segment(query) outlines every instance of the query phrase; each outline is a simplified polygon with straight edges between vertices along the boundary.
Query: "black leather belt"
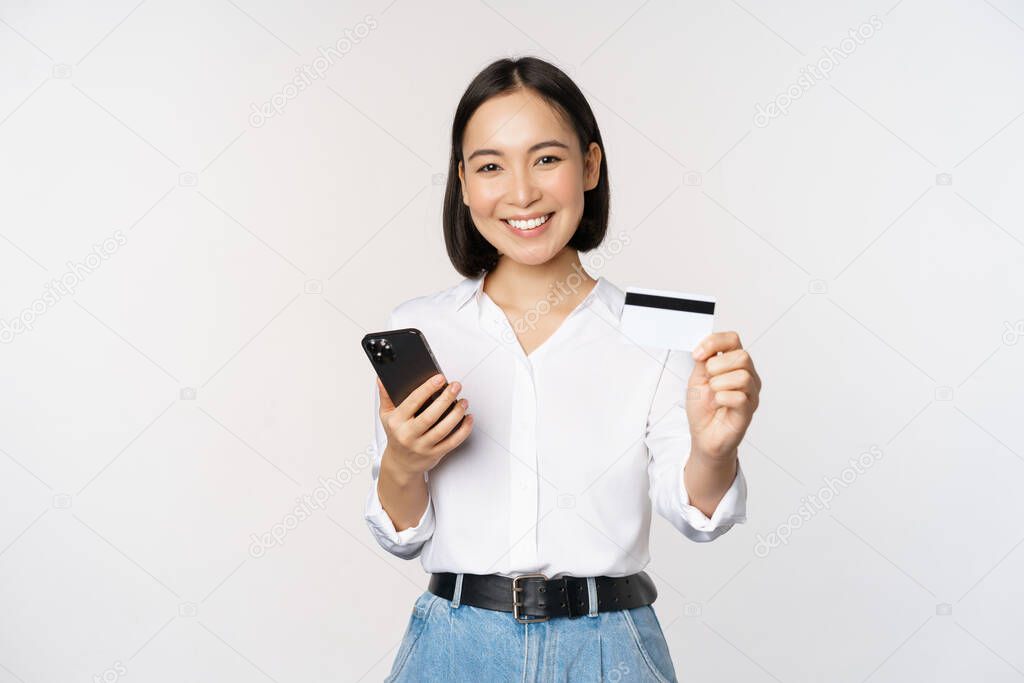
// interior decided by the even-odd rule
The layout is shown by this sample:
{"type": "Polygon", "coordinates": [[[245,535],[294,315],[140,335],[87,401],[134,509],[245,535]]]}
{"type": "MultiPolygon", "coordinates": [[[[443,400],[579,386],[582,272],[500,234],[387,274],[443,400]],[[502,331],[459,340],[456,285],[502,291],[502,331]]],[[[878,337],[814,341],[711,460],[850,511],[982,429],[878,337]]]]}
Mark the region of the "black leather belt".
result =
{"type": "MultiPolygon", "coordinates": [[[[550,580],[542,574],[524,574],[514,577],[507,577],[497,574],[480,575],[464,573],[460,603],[497,611],[511,612],[519,623],[530,623],[546,621],[552,617],[566,616],[572,618],[590,614],[590,603],[587,577],[566,576],[550,580]]],[[[622,577],[596,576],[597,613],[645,606],[655,602],[657,590],[652,579],[644,571],[622,577]]],[[[449,600],[454,598],[457,574],[449,572],[432,573],[428,587],[431,593],[449,600]]]]}

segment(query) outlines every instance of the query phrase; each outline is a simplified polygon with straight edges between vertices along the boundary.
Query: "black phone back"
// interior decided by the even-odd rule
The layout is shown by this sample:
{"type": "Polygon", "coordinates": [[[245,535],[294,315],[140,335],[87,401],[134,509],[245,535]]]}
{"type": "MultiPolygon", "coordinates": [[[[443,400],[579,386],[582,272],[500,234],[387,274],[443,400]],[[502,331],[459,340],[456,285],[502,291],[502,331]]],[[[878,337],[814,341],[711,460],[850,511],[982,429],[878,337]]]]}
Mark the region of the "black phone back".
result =
{"type": "MultiPolygon", "coordinates": [[[[361,344],[390,398],[396,406],[406,399],[413,391],[433,376],[442,372],[422,332],[415,328],[398,329],[371,333],[364,336],[361,344]]],[[[414,414],[418,415],[430,405],[448,386],[447,382],[424,401],[414,414]]],[[[452,402],[437,421],[443,419],[456,405],[452,402]]],[[[462,425],[463,417],[452,431],[462,425]]]]}
{"type": "Polygon", "coordinates": [[[415,328],[405,328],[366,334],[362,340],[362,346],[382,383],[396,406],[406,399],[410,393],[432,376],[441,372],[436,360],[421,331],[415,328]]]}

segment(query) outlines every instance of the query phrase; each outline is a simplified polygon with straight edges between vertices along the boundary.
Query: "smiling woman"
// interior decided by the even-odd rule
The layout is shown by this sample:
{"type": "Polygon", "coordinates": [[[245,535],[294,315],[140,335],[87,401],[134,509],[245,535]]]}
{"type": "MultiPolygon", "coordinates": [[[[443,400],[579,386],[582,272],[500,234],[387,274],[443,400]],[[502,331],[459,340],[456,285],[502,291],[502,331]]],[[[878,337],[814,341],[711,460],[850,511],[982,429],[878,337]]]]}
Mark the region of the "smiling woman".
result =
{"type": "Polygon", "coordinates": [[[463,383],[435,375],[396,406],[379,382],[375,393],[374,458],[365,518],[379,544],[398,558],[420,557],[431,579],[417,600],[387,681],[676,681],[672,660],[654,608],[658,590],[646,571],[652,508],[692,541],[709,542],[745,520],[746,483],[735,452],[755,405],[759,381],[735,333],[711,335],[695,355],[645,349],[624,338],[620,323],[625,294],[605,277],[595,279],[581,267],[579,254],[601,246],[609,218],[609,182],[603,144],[594,115],[578,87],[558,68],[537,58],[495,61],[473,80],[456,109],[443,218],[444,236],[450,260],[465,279],[452,288],[401,303],[388,317],[388,329],[415,327],[427,338],[440,366],[470,379],[474,413],[458,398],[463,383]]]}
{"type": "Polygon", "coordinates": [[[558,68],[532,57],[516,61],[504,60],[489,67],[469,85],[455,113],[443,218],[445,240],[450,258],[458,271],[468,277],[496,268],[500,253],[529,266],[543,264],[566,248],[582,253],[598,247],[605,235],[610,203],[608,172],[603,143],[594,114],[577,86],[558,68]],[[546,217],[545,221],[536,225],[530,220],[546,217]]]}

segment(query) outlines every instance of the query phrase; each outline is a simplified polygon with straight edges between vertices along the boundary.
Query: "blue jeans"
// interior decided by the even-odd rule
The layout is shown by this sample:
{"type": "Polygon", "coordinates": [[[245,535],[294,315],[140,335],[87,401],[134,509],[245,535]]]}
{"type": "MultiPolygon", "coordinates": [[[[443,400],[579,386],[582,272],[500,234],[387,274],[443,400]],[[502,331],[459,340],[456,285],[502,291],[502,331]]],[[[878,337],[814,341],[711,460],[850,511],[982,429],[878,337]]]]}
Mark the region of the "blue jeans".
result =
{"type": "Polygon", "coordinates": [[[411,682],[478,683],[619,682],[673,683],[677,681],[667,644],[652,606],[606,612],[572,618],[559,617],[535,624],[523,624],[516,621],[511,613],[485,609],[459,603],[458,593],[450,601],[425,590],[416,600],[405,634],[385,683],[411,682]]]}

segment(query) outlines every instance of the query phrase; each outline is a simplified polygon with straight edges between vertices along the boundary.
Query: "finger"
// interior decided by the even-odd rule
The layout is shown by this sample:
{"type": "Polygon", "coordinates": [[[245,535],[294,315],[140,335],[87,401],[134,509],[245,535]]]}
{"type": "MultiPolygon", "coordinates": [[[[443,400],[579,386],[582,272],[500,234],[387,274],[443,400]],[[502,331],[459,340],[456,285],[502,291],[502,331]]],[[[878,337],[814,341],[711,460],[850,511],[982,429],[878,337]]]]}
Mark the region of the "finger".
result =
{"type": "Polygon", "coordinates": [[[431,448],[429,452],[431,458],[439,455],[448,453],[464,441],[469,435],[472,429],[474,422],[474,415],[467,414],[461,426],[431,448]]]}
{"type": "Polygon", "coordinates": [[[710,358],[706,362],[706,368],[709,375],[713,376],[740,369],[744,369],[755,375],[752,359],[749,354],[745,349],[735,349],[710,358]]]}
{"type": "Polygon", "coordinates": [[[711,334],[704,338],[696,348],[691,352],[695,360],[704,360],[715,355],[716,353],[730,351],[736,349],[742,348],[738,334],[733,331],[725,331],[711,334]]]}
{"type": "Polygon", "coordinates": [[[747,410],[750,403],[750,397],[742,391],[719,391],[714,393],[714,400],[716,404],[729,408],[736,409],[742,411],[747,410]]]}
{"type": "Polygon", "coordinates": [[[429,378],[405,398],[397,408],[398,413],[403,420],[407,420],[412,419],[416,412],[429,396],[442,387],[445,380],[443,374],[439,373],[429,378]]]}
{"type": "Polygon", "coordinates": [[[687,387],[696,387],[701,386],[706,383],[709,377],[707,370],[705,361],[701,360],[696,360],[690,374],[687,383],[687,387]]]}
{"type": "Polygon", "coordinates": [[[376,382],[380,399],[380,408],[381,412],[388,412],[395,409],[395,407],[391,399],[378,376],[376,382]]]}
{"type": "Polygon", "coordinates": [[[735,390],[742,391],[752,397],[757,391],[758,387],[755,379],[751,373],[745,369],[739,369],[714,376],[708,382],[710,388],[715,391],[722,391],[735,390]]]}
{"type": "Polygon", "coordinates": [[[421,438],[432,428],[442,415],[457,398],[463,387],[460,382],[455,381],[446,387],[444,391],[432,400],[430,404],[417,416],[413,420],[416,432],[421,438]]]}
{"type": "Polygon", "coordinates": [[[422,438],[425,443],[431,448],[444,439],[455,427],[468,410],[468,399],[460,399],[446,416],[424,434],[422,438]]]}

